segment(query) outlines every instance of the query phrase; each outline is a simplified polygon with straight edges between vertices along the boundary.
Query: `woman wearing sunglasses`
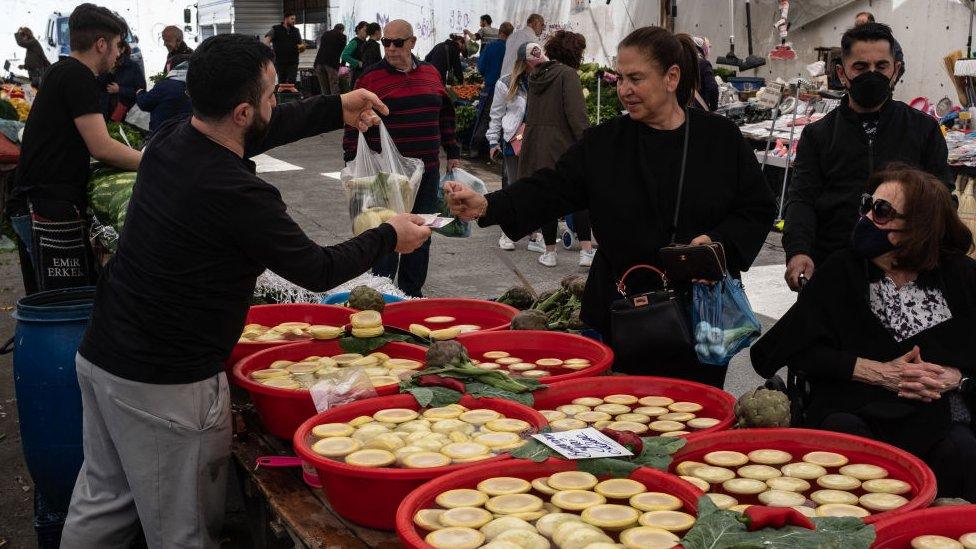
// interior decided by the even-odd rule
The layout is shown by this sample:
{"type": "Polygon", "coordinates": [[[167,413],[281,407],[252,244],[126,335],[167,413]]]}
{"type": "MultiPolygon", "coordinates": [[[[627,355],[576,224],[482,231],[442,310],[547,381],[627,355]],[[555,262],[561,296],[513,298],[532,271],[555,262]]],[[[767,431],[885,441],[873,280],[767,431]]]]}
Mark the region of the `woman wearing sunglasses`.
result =
{"type": "Polygon", "coordinates": [[[906,449],[929,463],[939,480],[939,495],[976,501],[976,439],[973,430],[976,358],[976,262],[966,255],[973,250],[973,235],[959,219],[947,188],[931,174],[900,165],[871,176],[849,249],[834,254],[800,293],[797,303],[752,349],[753,366],[767,378],[785,365],[808,378],[811,388],[808,406],[796,424],[875,438],[906,449]]]}

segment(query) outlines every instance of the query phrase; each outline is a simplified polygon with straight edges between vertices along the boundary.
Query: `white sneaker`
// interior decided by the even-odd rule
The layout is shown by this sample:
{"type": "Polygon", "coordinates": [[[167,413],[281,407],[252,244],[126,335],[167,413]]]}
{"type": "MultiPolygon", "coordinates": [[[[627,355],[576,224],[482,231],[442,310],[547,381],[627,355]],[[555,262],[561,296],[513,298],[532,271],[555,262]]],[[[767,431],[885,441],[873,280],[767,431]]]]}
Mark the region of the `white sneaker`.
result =
{"type": "Polygon", "coordinates": [[[557,264],[557,255],[555,251],[544,251],[538,259],[539,263],[547,267],[555,267],[557,264]]]}
{"type": "Polygon", "coordinates": [[[597,250],[591,249],[589,250],[580,250],[579,255],[579,266],[584,267],[591,267],[596,251],[597,250]]]}
{"type": "Polygon", "coordinates": [[[512,251],[510,250],[515,250],[515,245],[513,241],[503,234],[498,241],[498,245],[500,249],[505,250],[512,251]]]}
{"type": "Polygon", "coordinates": [[[528,243],[527,249],[530,251],[540,253],[546,253],[546,249],[544,241],[540,238],[541,239],[530,239],[528,243]]]}

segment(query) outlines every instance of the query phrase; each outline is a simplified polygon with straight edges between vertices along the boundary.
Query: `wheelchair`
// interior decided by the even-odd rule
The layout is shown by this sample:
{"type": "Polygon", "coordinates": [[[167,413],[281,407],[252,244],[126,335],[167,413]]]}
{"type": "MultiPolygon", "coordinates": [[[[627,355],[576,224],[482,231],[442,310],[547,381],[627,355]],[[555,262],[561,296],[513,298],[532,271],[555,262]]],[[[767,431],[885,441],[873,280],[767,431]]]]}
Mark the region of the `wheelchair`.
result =
{"type": "Polygon", "coordinates": [[[767,389],[780,391],[786,394],[790,401],[790,426],[795,427],[804,427],[807,422],[806,411],[811,399],[811,384],[803,373],[787,367],[786,381],[778,375],[774,375],[766,380],[762,387],[767,389]]]}

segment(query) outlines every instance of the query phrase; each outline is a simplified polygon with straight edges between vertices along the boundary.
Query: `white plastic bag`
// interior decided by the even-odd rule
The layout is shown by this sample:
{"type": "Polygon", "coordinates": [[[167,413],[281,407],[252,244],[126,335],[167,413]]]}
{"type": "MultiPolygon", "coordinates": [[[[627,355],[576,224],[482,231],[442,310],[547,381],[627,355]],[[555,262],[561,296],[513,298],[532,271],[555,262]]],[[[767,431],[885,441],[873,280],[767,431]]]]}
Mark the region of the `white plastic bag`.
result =
{"type": "Polygon", "coordinates": [[[145,131],[149,131],[150,114],[140,109],[137,105],[133,105],[126,114],[125,121],[130,124],[139,128],[145,131]]]}
{"type": "Polygon", "coordinates": [[[319,380],[309,388],[310,393],[317,411],[321,413],[337,406],[358,400],[377,397],[377,393],[368,375],[362,367],[346,367],[328,373],[322,376],[318,376],[319,380]]]}
{"type": "MultiPolygon", "coordinates": [[[[482,195],[487,194],[487,187],[481,179],[460,168],[447,172],[441,177],[437,192],[437,204],[441,215],[445,217],[453,217],[447,204],[443,189],[444,183],[448,181],[456,181],[482,195]]],[[[458,237],[462,238],[471,236],[471,223],[463,221],[456,217],[450,224],[435,231],[447,237],[458,237]]]]}
{"type": "Polygon", "coordinates": [[[365,231],[378,226],[397,214],[411,212],[423,176],[424,164],[421,160],[401,156],[384,125],[379,125],[381,152],[377,153],[371,150],[364,133],[359,134],[356,157],[340,173],[340,179],[345,189],[354,236],[365,231]]]}

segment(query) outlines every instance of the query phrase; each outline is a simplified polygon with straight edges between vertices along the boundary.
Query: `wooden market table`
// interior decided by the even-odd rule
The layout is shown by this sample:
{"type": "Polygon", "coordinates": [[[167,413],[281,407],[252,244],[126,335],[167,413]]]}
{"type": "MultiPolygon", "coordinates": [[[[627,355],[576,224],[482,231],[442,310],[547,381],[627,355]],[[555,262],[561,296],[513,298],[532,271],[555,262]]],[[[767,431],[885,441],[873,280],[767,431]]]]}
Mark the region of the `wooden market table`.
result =
{"type": "Polygon", "coordinates": [[[254,549],[268,549],[282,547],[317,548],[391,549],[403,547],[395,532],[375,530],[354,525],[336,514],[320,489],[310,487],[303,481],[300,467],[286,468],[255,468],[258,457],[280,455],[293,456],[291,444],[266,433],[255,410],[245,392],[232,388],[234,440],[232,446],[232,461],[237,471],[253,538],[254,549]]]}

